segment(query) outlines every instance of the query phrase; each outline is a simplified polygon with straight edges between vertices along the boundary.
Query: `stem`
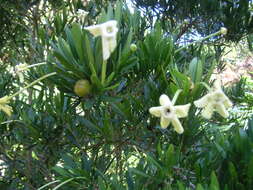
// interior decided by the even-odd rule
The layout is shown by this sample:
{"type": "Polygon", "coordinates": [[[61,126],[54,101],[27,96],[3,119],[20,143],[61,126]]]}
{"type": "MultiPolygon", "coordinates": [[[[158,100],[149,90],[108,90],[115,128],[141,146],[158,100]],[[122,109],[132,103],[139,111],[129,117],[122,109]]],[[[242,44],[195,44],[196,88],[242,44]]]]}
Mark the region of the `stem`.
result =
{"type": "Polygon", "coordinates": [[[42,63],[38,63],[30,65],[29,65],[25,68],[28,68],[26,69],[38,66],[47,64],[47,62],[40,62],[42,63]]]}
{"type": "Polygon", "coordinates": [[[182,91],[182,89],[178,89],[180,90],[177,90],[172,100],[172,105],[174,105],[179,95],[182,91]]]}
{"type": "Polygon", "coordinates": [[[175,53],[176,53],[182,50],[183,49],[184,49],[196,43],[202,42],[203,41],[214,36],[222,34],[221,33],[220,29],[219,31],[216,32],[205,37],[193,42],[188,44],[188,45],[182,47],[176,50],[175,49],[175,53]]]}
{"type": "Polygon", "coordinates": [[[201,84],[207,88],[210,93],[212,90],[213,89],[204,82],[199,83],[201,84]]]}
{"type": "Polygon", "coordinates": [[[105,80],[106,76],[106,75],[107,61],[103,61],[102,67],[101,80],[102,85],[104,85],[105,80]]]}
{"type": "Polygon", "coordinates": [[[31,87],[42,80],[51,76],[55,75],[57,73],[55,72],[48,74],[43,76],[36,80],[31,83],[17,92],[12,95],[8,97],[9,100],[16,96],[25,90],[31,87]]]}

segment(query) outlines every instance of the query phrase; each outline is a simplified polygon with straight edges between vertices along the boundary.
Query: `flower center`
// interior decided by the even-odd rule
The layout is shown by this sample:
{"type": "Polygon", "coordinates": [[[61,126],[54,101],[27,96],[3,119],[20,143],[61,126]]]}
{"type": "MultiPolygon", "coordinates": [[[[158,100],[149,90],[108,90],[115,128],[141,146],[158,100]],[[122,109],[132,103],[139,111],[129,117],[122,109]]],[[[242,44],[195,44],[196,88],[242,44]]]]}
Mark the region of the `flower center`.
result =
{"type": "Polygon", "coordinates": [[[169,118],[171,118],[173,115],[173,107],[169,106],[165,106],[164,109],[163,113],[164,117],[169,118]]]}
{"type": "Polygon", "coordinates": [[[106,29],[106,30],[108,33],[112,33],[113,32],[113,28],[110,26],[109,25],[106,29]]]}

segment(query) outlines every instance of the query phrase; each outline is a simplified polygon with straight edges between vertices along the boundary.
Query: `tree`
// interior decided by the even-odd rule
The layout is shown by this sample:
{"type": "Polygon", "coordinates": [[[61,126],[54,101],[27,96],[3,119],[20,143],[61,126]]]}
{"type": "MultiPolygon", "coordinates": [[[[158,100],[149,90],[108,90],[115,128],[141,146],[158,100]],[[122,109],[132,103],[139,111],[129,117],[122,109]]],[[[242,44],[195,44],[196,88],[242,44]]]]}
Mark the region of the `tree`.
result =
{"type": "Polygon", "coordinates": [[[178,23],[182,23],[185,19],[189,23],[182,29],[181,34],[183,34],[186,32],[191,32],[195,30],[202,35],[206,35],[218,30],[219,28],[223,26],[227,28],[229,32],[226,38],[233,41],[238,41],[245,35],[252,33],[253,24],[252,15],[252,1],[246,0],[240,0],[236,1],[232,0],[209,0],[205,1],[199,0],[192,0],[188,1],[182,0],[162,0],[158,1],[148,0],[133,0],[137,7],[141,8],[150,19],[156,18],[159,20],[161,20],[165,28],[168,22],[173,26],[173,28],[177,27],[178,23]]]}

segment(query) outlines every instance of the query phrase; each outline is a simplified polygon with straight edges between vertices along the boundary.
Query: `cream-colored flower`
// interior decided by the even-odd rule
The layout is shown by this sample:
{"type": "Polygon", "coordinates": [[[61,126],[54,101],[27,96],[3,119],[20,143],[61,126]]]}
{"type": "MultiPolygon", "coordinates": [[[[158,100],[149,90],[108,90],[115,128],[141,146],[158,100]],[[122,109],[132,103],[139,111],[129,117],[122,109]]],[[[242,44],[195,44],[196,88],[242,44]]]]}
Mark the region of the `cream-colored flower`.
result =
{"type": "Polygon", "coordinates": [[[97,36],[101,36],[102,38],[103,59],[103,60],[107,60],[110,56],[110,55],[114,50],[116,47],[117,43],[116,38],[118,30],[117,25],[117,21],[113,20],[112,20],[104,23],[92,26],[86,27],[85,29],[87,30],[96,37],[97,36]]]}
{"type": "Polygon", "coordinates": [[[22,64],[15,66],[15,70],[17,75],[18,75],[20,82],[23,83],[24,81],[24,76],[23,72],[27,70],[28,70],[28,65],[26,64],[22,64]]]}
{"type": "Polygon", "coordinates": [[[220,82],[218,81],[217,80],[214,84],[214,86],[209,93],[204,96],[198,100],[194,101],[195,106],[199,108],[203,108],[202,115],[204,118],[209,119],[210,119],[215,111],[219,113],[222,117],[226,118],[230,115],[229,114],[227,110],[228,108],[232,107],[233,104],[232,103],[229,99],[224,93],[221,88],[220,82]]]}
{"type": "Polygon", "coordinates": [[[9,102],[9,97],[7,96],[3,96],[5,97],[0,98],[0,110],[1,110],[7,114],[9,116],[11,116],[12,111],[13,111],[11,106],[7,105],[9,102]]]}
{"type": "Polygon", "coordinates": [[[84,22],[85,19],[88,14],[88,12],[81,9],[79,9],[77,10],[77,14],[78,18],[82,21],[80,22],[84,22]]]}
{"type": "Polygon", "coordinates": [[[175,106],[174,105],[173,101],[171,101],[167,95],[164,94],[160,96],[159,101],[161,106],[149,108],[149,112],[153,115],[161,118],[160,123],[160,124],[162,128],[167,128],[171,122],[172,126],[173,124],[174,129],[177,133],[181,134],[185,131],[184,130],[181,123],[180,124],[179,118],[183,118],[187,116],[190,106],[190,104],[175,106]]]}
{"type": "Polygon", "coordinates": [[[19,78],[21,83],[25,82],[24,81],[24,75],[23,73],[33,67],[35,67],[47,64],[46,62],[40,62],[42,63],[31,64],[33,65],[22,64],[16,65],[14,71],[15,69],[15,71],[19,78]]]}

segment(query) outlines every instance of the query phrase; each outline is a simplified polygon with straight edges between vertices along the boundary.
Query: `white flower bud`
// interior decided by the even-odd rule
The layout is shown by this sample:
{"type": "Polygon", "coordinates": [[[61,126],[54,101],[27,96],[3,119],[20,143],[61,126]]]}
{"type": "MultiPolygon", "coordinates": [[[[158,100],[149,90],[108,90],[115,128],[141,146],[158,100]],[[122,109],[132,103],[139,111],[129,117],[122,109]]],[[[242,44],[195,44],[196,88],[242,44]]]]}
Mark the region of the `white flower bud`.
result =
{"type": "Polygon", "coordinates": [[[220,31],[222,35],[226,35],[228,31],[227,28],[223,27],[222,28],[221,26],[220,31]]]}

